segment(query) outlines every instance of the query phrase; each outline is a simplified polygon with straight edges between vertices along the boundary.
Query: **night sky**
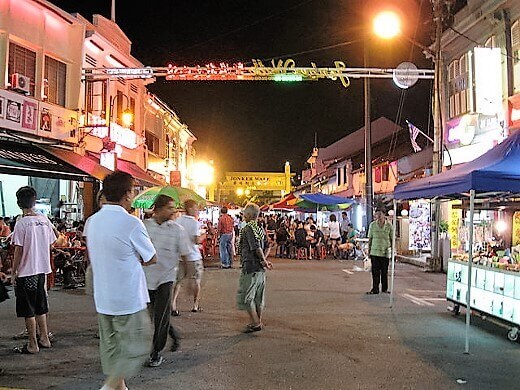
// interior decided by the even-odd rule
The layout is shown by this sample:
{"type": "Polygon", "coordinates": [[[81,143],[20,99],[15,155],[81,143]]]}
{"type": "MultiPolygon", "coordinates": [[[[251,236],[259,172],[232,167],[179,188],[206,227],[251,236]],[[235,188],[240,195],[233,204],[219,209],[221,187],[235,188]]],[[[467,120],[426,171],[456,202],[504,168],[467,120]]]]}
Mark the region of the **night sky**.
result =
{"type": "MultiPolygon", "coordinates": [[[[164,66],[171,62],[177,65],[203,65],[209,62],[250,63],[251,59],[293,58],[298,66],[309,66],[311,61],[322,67],[333,66],[333,60],[341,60],[351,67],[363,67],[364,19],[369,10],[389,1],[305,0],[187,0],[140,2],[138,6],[120,0],[116,4],[116,22],[132,42],[132,54],[146,66],[164,66]]],[[[198,139],[195,144],[198,157],[216,160],[217,170],[281,171],[286,160],[293,164],[292,172],[300,172],[314,145],[315,133],[319,147],[324,147],[364,125],[363,80],[352,80],[349,89],[343,88],[339,81],[321,80],[316,82],[280,83],[269,81],[204,82],[194,81],[167,81],[159,78],[148,88],[174,109],[198,139]]],[[[408,119],[426,132],[432,132],[430,109],[431,81],[422,80],[404,93],[388,79],[372,81],[372,119],[385,116],[402,124],[408,119]],[[404,99],[400,110],[400,99],[404,99]]],[[[431,61],[425,58],[421,51],[401,37],[386,43],[372,37],[369,41],[370,67],[394,67],[404,61],[411,61],[421,68],[433,68],[431,61]]],[[[431,42],[431,5],[429,0],[398,0],[405,13],[406,34],[426,46],[431,42]]],[[[89,20],[96,13],[110,18],[110,0],[81,2],[66,0],[53,0],[54,4],[68,12],[78,12],[89,20]]]]}

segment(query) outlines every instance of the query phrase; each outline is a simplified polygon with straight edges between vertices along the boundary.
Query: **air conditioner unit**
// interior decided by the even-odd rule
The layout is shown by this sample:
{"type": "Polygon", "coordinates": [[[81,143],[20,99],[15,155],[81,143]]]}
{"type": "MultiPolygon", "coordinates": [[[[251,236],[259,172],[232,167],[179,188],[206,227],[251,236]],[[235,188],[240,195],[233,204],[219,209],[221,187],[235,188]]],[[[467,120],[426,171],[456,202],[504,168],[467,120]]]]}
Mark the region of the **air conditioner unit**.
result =
{"type": "Polygon", "coordinates": [[[13,75],[12,73],[11,84],[11,89],[19,91],[19,92],[30,93],[30,78],[26,76],[19,73],[14,73],[13,75]]]}

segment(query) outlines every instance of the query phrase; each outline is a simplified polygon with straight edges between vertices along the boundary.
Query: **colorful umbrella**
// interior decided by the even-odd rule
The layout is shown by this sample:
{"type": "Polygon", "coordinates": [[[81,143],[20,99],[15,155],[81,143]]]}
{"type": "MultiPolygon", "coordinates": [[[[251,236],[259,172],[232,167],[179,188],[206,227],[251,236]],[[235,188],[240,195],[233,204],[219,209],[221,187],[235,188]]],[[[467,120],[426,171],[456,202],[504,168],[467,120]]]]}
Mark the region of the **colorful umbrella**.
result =
{"type": "Polygon", "coordinates": [[[132,207],[139,208],[148,209],[152,207],[156,197],[161,194],[167,195],[173,199],[177,208],[182,208],[185,201],[191,199],[197,202],[200,207],[206,207],[206,200],[195,192],[187,188],[175,186],[163,186],[165,187],[155,186],[143,191],[135,197],[132,203],[132,207]]]}

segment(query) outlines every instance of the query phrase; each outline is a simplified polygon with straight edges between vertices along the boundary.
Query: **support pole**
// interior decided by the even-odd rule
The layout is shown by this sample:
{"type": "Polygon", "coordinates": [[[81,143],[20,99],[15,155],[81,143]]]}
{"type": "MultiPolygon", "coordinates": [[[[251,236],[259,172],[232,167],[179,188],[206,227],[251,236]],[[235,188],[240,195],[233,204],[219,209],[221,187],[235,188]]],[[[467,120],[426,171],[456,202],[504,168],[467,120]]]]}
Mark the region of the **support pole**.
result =
{"type": "MultiPolygon", "coordinates": [[[[365,121],[365,188],[366,210],[366,228],[368,233],[368,228],[373,219],[372,214],[373,194],[372,171],[371,134],[371,109],[370,82],[370,78],[364,78],[364,99],[365,121]]],[[[368,57],[368,47],[367,39],[365,39],[364,52],[364,66],[367,67],[369,62],[368,57]]]]}
{"type": "MultiPolygon", "coordinates": [[[[433,15],[436,26],[434,50],[435,57],[434,60],[433,113],[434,133],[432,169],[434,175],[442,172],[442,151],[443,139],[442,124],[440,87],[441,83],[442,65],[441,45],[442,27],[442,4],[441,0],[433,0],[433,15]]],[[[434,198],[431,219],[431,243],[432,247],[431,252],[432,257],[435,262],[439,256],[439,234],[440,212],[440,201],[434,198]]]]}
{"type": "Polygon", "coordinates": [[[471,288],[472,274],[473,252],[474,225],[474,212],[475,190],[470,190],[470,201],[469,238],[468,268],[467,282],[466,305],[466,319],[465,342],[465,348],[464,353],[469,355],[469,333],[470,329],[471,309],[471,288]]]}
{"type": "Polygon", "coordinates": [[[396,236],[397,214],[397,201],[395,198],[393,201],[393,208],[394,214],[393,212],[392,227],[392,236],[391,259],[391,271],[390,292],[390,308],[394,307],[393,306],[394,290],[395,268],[396,243],[396,236]]]}

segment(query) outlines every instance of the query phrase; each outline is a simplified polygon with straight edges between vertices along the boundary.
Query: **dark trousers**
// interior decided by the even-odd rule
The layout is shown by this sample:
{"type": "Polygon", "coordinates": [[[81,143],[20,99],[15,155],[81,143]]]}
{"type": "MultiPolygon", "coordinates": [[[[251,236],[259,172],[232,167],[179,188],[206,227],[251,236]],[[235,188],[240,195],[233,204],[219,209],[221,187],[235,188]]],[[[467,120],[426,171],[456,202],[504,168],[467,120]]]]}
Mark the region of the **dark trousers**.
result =
{"type": "Polygon", "coordinates": [[[155,290],[149,290],[150,301],[149,310],[154,325],[153,346],[152,355],[158,355],[164,348],[166,344],[168,335],[169,333],[173,340],[174,344],[178,342],[177,334],[170,322],[172,288],[173,282],[168,282],[163,284],[162,284],[155,290]]]}
{"type": "Polygon", "coordinates": [[[371,260],[371,270],[373,283],[372,284],[372,292],[379,292],[379,284],[381,284],[381,291],[385,293],[388,289],[388,273],[389,259],[385,257],[375,256],[370,256],[371,260]]]}

